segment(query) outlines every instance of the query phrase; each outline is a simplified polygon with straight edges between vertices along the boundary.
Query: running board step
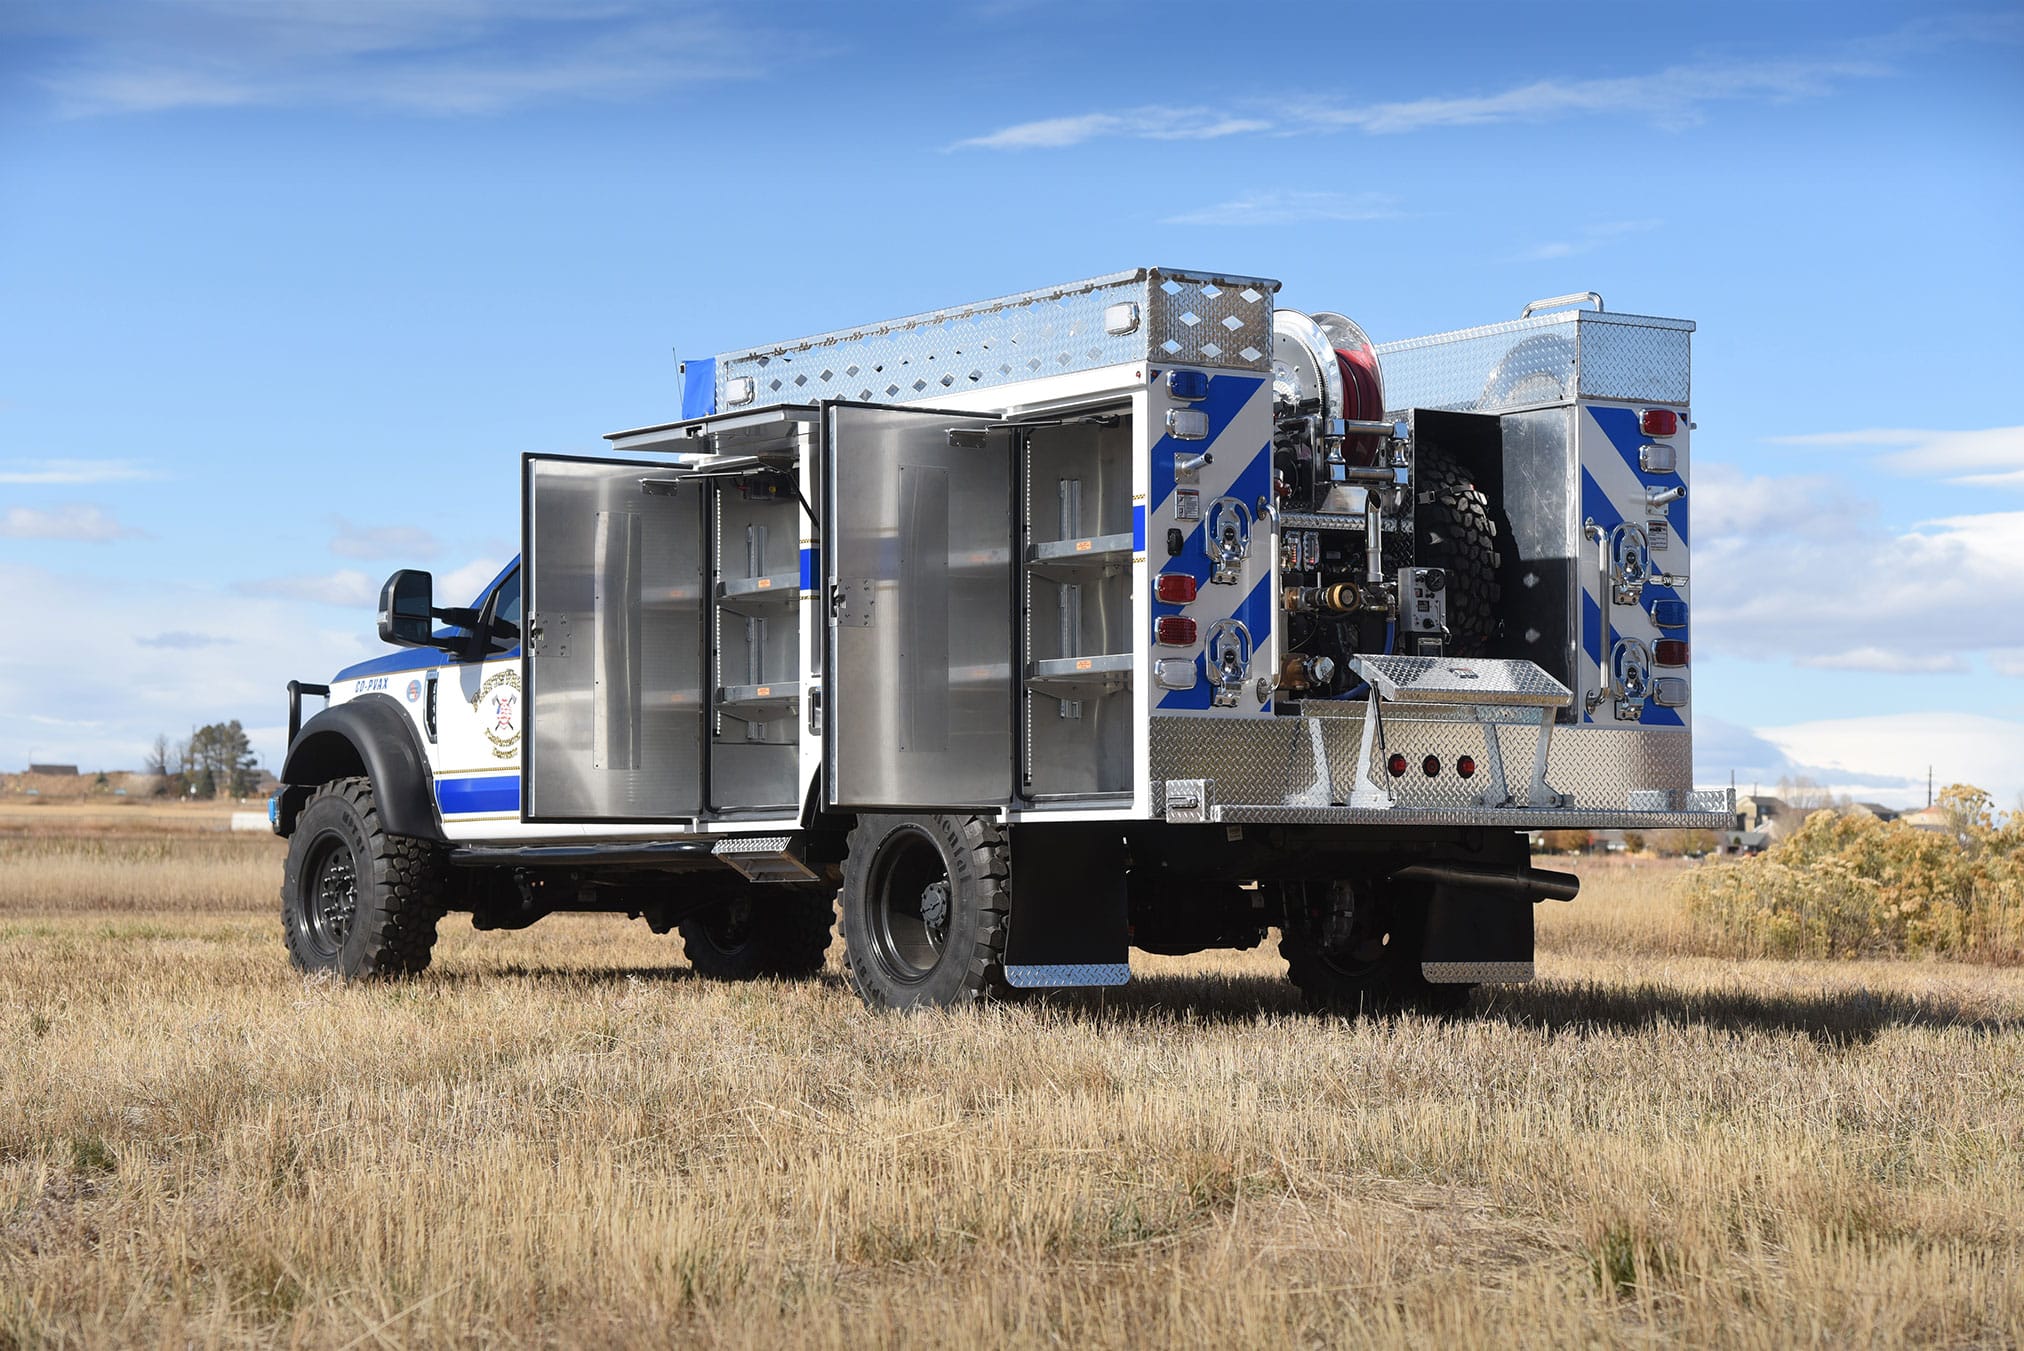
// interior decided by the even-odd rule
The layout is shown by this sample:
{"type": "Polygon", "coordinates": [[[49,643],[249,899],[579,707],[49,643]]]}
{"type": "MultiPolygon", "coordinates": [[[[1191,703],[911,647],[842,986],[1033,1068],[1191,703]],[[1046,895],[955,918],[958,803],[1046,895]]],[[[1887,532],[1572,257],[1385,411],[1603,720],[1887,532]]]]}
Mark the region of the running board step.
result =
{"type": "Polygon", "coordinates": [[[1531,661],[1516,659],[1398,656],[1356,656],[1349,665],[1368,681],[1381,698],[1389,702],[1458,705],[1510,705],[1547,708],[1565,707],[1572,698],[1571,691],[1531,661]]]}
{"type": "Polygon", "coordinates": [[[820,875],[801,859],[801,840],[798,834],[744,836],[720,841],[712,851],[713,855],[750,881],[757,883],[787,883],[819,881],[820,875]]]}

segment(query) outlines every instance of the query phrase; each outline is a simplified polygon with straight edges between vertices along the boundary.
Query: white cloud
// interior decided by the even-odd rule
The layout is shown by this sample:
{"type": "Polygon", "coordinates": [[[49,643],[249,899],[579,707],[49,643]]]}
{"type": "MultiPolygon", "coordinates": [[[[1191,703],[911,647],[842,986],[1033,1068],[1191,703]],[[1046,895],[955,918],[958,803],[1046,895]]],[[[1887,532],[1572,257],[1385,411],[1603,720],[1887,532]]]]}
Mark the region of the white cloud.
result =
{"type": "Polygon", "coordinates": [[[1329,222],[1357,222],[1394,218],[1400,215],[1394,198],[1377,193],[1349,194],[1332,192],[1280,191],[1253,194],[1166,218],[1162,223],[1187,225],[1250,226],[1329,222]]]}
{"type": "Polygon", "coordinates": [[[1948,674],[1965,672],[1969,666],[1959,654],[1948,652],[1917,652],[1866,646],[1830,653],[1815,653],[1798,656],[1796,664],[1814,669],[1847,670],[1909,674],[1948,674]]]}
{"type": "Polygon", "coordinates": [[[341,557],[374,560],[388,559],[416,561],[434,557],[442,548],[435,536],[421,527],[401,525],[377,527],[362,526],[338,516],[336,520],[336,531],[329,544],[332,553],[341,557]]]}
{"type": "Polygon", "coordinates": [[[434,590],[438,607],[464,605],[478,596],[480,590],[497,575],[504,561],[491,558],[482,558],[434,578],[434,590]]]}
{"type": "Polygon", "coordinates": [[[1252,133],[1297,135],[1356,130],[1369,134],[1398,134],[1435,128],[1545,122],[1573,116],[1620,116],[1677,128],[1701,121],[1710,105],[1726,102],[1778,103],[1827,96],[1847,82],[1887,75],[1890,69],[1873,61],[1829,58],[1773,62],[1681,65],[1637,76],[1592,79],[1535,81],[1489,94],[1346,106],[1324,96],[1286,102],[1242,116],[1203,107],[1146,106],[1068,115],[1015,124],[958,142],[956,146],[1004,150],[1066,147],[1101,138],[1164,139],[1215,137],[1252,133]]]}
{"type": "Polygon", "coordinates": [[[1815,721],[1756,729],[1757,735],[1779,749],[1792,763],[1814,767],[1813,777],[1839,792],[1866,791],[1880,779],[1887,780],[1885,797],[1900,805],[1915,800],[1923,804],[1926,769],[1931,766],[1937,786],[1966,782],[1990,792],[1998,803],[2014,802],[2024,790],[2024,721],[1963,712],[1922,712],[1815,721]],[[1906,787],[1888,791],[1887,782],[1902,782],[1906,787]]]}
{"type": "Polygon", "coordinates": [[[1897,529],[1883,525],[1872,505],[1848,497],[1842,487],[1817,478],[1750,477],[1712,466],[1699,472],[1692,497],[1694,641],[1701,653],[1780,659],[1818,668],[1924,672],[1960,670],[1968,653],[2024,647],[2024,607],[1991,602],[2010,593],[2024,564],[2024,511],[1956,515],[1897,529]]]}
{"type": "Polygon", "coordinates": [[[0,484],[37,485],[74,485],[145,479],[158,477],[132,460],[30,459],[0,462],[0,484]]]}
{"type": "Polygon", "coordinates": [[[1376,134],[1394,134],[1434,128],[1517,122],[1543,122],[1574,115],[1619,114],[1675,128],[1700,121],[1708,104],[1727,101],[1784,102],[1830,94],[1843,82],[1888,74],[1888,69],[1873,62],[1846,60],[1796,60],[1783,62],[1680,65],[1646,75],[1582,80],[1542,80],[1483,96],[1443,97],[1346,107],[1317,104],[1305,109],[1304,118],[1316,127],[1350,127],[1376,134]]]}
{"type": "Polygon", "coordinates": [[[258,0],[152,0],[146,2],[50,7],[32,25],[71,49],[46,65],[41,81],[68,115],[81,116],[199,108],[342,104],[451,115],[487,114],[534,102],[569,98],[630,99],[684,84],[748,77],[794,44],[791,35],[764,32],[743,14],[719,17],[698,8],[676,13],[637,0],[571,4],[558,0],[409,0],[346,4],[281,4],[258,0]]]}
{"type": "Polygon", "coordinates": [[[211,634],[186,630],[169,630],[150,636],[136,637],[134,641],[142,646],[161,649],[185,651],[232,643],[235,639],[211,634]]]}
{"type": "Polygon", "coordinates": [[[1990,666],[1999,674],[2006,676],[2024,678],[2024,649],[1998,649],[1987,653],[1990,666]]]}
{"type": "Polygon", "coordinates": [[[358,570],[343,569],[327,574],[298,575],[241,582],[236,589],[245,595],[357,608],[363,609],[377,604],[381,584],[358,570]]]}
{"type": "Polygon", "coordinates": [[[62,633],[63,642],[0,644],[0,768],[31,760],[81,763],[104,768],[136,768],[157,732],[177,736],[201,724],[238,717],[250,727],[259,751],[272,765],[279,754],[287,679],[321,681],[343,666],[379,652],[368,607],[330,621],[288,600],[243,596],[154,576],[89,576],[0,563],[0,593],[9,596],[9,619],[25,632],[62,633]],[[134,635],[215,637],[216,641],[151,643],[137,649],[134,635]]]}
{"type": "Polygon", "coordinates": [[[90,542],[105,542],[142,536],[144,532],[122,524],[101,508],[86,504],[69,504],[45,510],[22,507],[10,508],[0,516],[0,537],[31,540],[90,542]]]}
{"type": "Polygon", "coordinates": [[[1234,118],[1212,109],[1152,105],[1119,111],[1058,117],[1017,124],[992,133],[958,142],[958,147],[997,149],[1061,148],[1094,139],[1118,137],[1157,140],[1189,140],[1212,139],[1273,129],[1273,123],[1263,118],[1234,118]]]}
{"type": "Polygon", "coordinates": [[[1951,430],[1884,428],[1793,435],[1769,438],[1772,443],[1834,449],[1856,449],[1876,453],[1878,462],[1897,473],[1943,477],[1962,485],[2024,488],[2024,425],[1981,429],[1951,430]]]}
{"type": "Polygon", "coordinates": [[[1588,253],[1614,239],[1627,234],[1644,232],[1659,228],[1664,222],[1654,219],[1591,224],[1582,226],[1574,238],[1541,244],[1518,255],[1516,261],[1547,261],[1588,253]]]}

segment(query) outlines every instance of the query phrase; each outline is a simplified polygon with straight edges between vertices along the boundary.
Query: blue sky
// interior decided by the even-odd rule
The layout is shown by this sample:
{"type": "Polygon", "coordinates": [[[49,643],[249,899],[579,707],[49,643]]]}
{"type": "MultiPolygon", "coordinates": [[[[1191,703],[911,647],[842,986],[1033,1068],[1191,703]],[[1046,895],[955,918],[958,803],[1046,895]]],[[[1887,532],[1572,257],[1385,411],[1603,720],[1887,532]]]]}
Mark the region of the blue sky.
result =
{"type": "Polygon", "coordinates": [[[1230,4],[721,5],[531,0],[24,2],[0,13],[0,702],[0,770],[43,759],[132,766],[154,734],[237,716],[271,760],[281,742],[282,686],[372,652],[370,601],[393,566],[432,566],[450,590],[486,576],[515,549],[519,453],[596,450],[602,433],[675,415],[675,354],[690,356],[1151,262],[1277,276],[1286,306],[1346,311],[1381,341],[1502,319],[1536,296],[1595,288],[1613,309],[1695,318],[1696,742],[1704,783],[1804,774],[1885,801],[1922,797],[1925,771],[2024,794],[2024,380],[2024,12],[2014,5],[1351,4],[1285,11],[1230,4]]]}

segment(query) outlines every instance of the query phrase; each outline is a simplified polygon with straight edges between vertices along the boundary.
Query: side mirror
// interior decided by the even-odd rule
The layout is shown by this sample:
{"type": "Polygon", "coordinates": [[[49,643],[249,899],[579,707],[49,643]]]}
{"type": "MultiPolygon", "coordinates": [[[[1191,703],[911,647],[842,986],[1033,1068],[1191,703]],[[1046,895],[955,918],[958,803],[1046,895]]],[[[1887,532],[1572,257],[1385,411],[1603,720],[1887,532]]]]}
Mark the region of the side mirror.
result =
{"type": "Polygon", "coordinates": [[[382,589],[378,614],[378,632],[382,641],[405,647],[429,647],[435,645],[433,630],[432,573],[419,570],[400,570],[391,575],[382,589]]]}

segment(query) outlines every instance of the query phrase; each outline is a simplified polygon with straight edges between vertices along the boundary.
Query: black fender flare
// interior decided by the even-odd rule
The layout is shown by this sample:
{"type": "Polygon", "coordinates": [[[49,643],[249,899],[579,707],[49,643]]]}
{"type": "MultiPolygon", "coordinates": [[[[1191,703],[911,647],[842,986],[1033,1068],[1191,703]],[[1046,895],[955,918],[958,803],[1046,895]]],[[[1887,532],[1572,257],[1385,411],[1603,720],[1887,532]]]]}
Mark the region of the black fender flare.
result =
{"type": "Polygon", "coordinates": [[[392,834],[435,840],[445,839],[434,796],[432,772],[415,728],[402,707],[387,695],[374,693],[327,708],[306,721],[287,750],[280,778],[284,787],[279,796],[277,829],[284,837],[293,831],[296,814],[316,787],[336,779],[361,774],[370,779],[383,825],[392,834]]]}

